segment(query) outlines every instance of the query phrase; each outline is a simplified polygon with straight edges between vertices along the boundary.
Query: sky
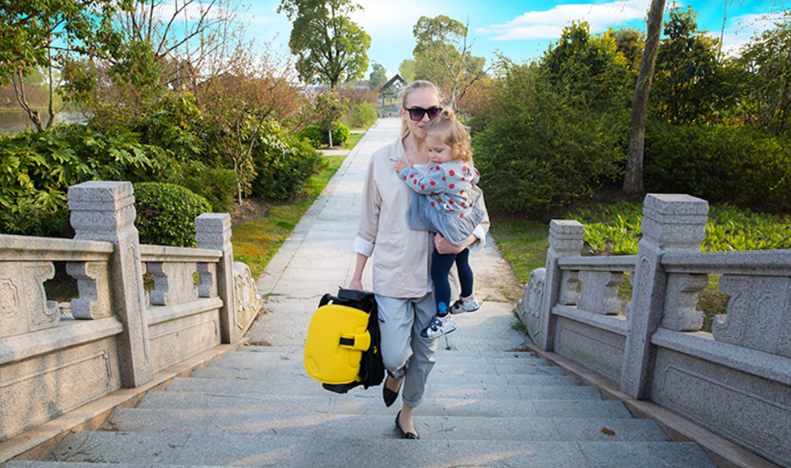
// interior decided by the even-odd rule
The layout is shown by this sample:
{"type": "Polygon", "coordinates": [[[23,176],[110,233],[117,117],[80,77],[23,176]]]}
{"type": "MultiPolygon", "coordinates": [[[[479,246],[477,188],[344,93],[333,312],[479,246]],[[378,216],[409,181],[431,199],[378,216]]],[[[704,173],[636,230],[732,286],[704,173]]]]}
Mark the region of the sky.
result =
{"type": "MultiPolygon", "coordinates": [[[[646,30],[645,20],[651,0],[523,0],[519,1],[499,0],[357,0],[364,10],[352,13],[352,19],[371,36],[371,46],[368,51],[369,63],[382,63],[390,77],[395,73],[403,60],[412,58],[412,51],[416,43],[411,30],[421,16],[433,17],[445,15],[469,25],[469,39],[473,41],[472,55],[485,57],[488,64],[498,51],[518,63],[541,57],[551,43],[558,40],[564,27],[575,21],[583,20],[589,23],[593,34],[604,32],[609,28],[631,27],[646,30]]],[[[698,15],[698,27],[716,37],[723,36],[723,46],[725,51],[736,51],[754,35],[772,26],[771,18],[767,19],[766,14],[776,14],[788,0],[689,0],[685,2],[666,0],[666,13],[672,6],[691,7],[698,15]]],[[[255,1],[243,18],[249,25],[249,34],[260,44],[269,43],[274,52],[288,53],[287,43],[291,32],[291,24],[284,14],[277,14],[278,0],[255,1]]]]}

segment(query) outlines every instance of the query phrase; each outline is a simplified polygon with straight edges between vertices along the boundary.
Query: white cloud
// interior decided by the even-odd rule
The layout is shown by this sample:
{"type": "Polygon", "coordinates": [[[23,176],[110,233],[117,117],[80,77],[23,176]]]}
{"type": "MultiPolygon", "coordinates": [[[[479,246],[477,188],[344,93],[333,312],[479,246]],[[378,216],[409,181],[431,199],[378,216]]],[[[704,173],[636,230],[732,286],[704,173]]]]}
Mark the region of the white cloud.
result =
{"type": "Polygon", "coordinates": [[[723,47],[723,52],[727,55],[733,56],[738,55],[742,47],[750,42],[751,38],[758,36],[765,31],[771,29],[775,28],[775,22],[780,22],[782,19],[782,13],[768,13],[766,14],[747,14],[738,16],[731,19],[722,37],[723,47]]]}
{"type": "Polygon", "coordinates": [[[621,0],[602,4],[571,4],[559,5],[549,10],[527,12],[508,22],[477,29],[476,32],[483,35],[497,35],[491,39],[502,41],[511,40],[550,39],[559,38],[563,28],[567,26],[573,21],[586,21],[590,24],[591,32],[595,33],[603,31],[615,24],[645,18],[649,4],[649,0],[621,0]]]}

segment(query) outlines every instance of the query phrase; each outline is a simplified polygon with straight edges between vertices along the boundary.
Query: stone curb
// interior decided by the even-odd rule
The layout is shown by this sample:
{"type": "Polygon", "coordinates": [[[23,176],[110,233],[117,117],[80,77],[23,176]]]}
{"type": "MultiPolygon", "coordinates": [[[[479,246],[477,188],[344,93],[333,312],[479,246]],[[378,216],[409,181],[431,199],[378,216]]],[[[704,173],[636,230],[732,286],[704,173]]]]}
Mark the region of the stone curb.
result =
{"type": "Polygon", "coordinates": [[[247,342],[249,338],[244,338],[233,344],[217,346],[155,374],[152,381],[135,388],[123,388],[100,398],[25,432],[0,443],[0,465],[10,460],[40,460],[56,447],[63,438],[73,431],[94,431],[100,427],[113,409],[134,407],[149,390],[163,390],[175,377],[186,377],[197,367],[204,367],[213,359],[224,356],[227,352],[235,350],[247,342]]]}
{"type": "Polygon", "coordinates": [[[654,403],[647,401],[636,400],[620,391],[616,384],[573,362],[553,352],[547,352],[536,346],[528,343],[527,348],[561,368],[566,372],[579,378],[586,385],[597,386],[604,399],[621,401],[636,418],[653,419],[660,425],[674,442],[680,442],[691,441],[696,442],[719,468],[780,468],[779,466],[740,446],[654,403]]]}

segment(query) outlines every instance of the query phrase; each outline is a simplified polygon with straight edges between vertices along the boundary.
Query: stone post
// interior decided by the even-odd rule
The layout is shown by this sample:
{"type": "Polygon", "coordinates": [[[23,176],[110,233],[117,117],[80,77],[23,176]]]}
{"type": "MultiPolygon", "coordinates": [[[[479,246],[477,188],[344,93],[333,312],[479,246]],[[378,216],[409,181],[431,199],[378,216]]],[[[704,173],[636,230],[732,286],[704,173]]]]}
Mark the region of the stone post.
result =
{"type": "Polygon", "coordinates": [[[541,325],[537,337],[540,342],[535,344],[546,351],[554,350],[555,328],[556,320],[551,313],[552,309],[558,302],[563,288],[562,281],[562,272],[558,264],[559,258],[581,256],[584,240],[584,226],[577,221],[563,220],[552,220],[550,224],[549,241],[550,246],[547,252],[545,280],[545,290],[541,307],[541,325]]]}
{"type": "Polygon", "coordinates": [[[661,264],[661,256],[666,253],[700,252],[700,243],[704,240],[708,211],[708,202],[686,195],[658,194],[648,194],[644,200],[643,220],[641,225],[643,236],[638,248],[631,306],[628,313],[629,330],[626,342],[620,387],[621,391],[634,398],[641,399],[650,397],[655,356],[655,350],[649,341],[663,319],[668,280],[661,264]]]}
{"type": "Polygon", "coordinates": [[[220,313],[220,331],[222,343],[235,343],[238,339],[238,331],[236,313],[236,302],[233,275],[233,254],[231,242],[231,219],[228,213],[203,213],[195,219],[196,233],[196,238],[199,248],[217,250],[222,250],[223,256],[216,268],[216,276],[217,292],[223,303],[220,313]]]}
{"type": "Polygon", "coordinates": [[[132,184],[128,182],[89,181],[69,188],[68,193],[71,224],[75,231],[75,239],[112,242],[115,247],[109,261],[110,277],[110,288],[113,312],[124,325],[124,329],[117,339],[118,354],[122,385],[129,388],[139,386],[152,380],[153,374],[149,344],[145,297],[141,267],[138,232],[133,223],[136,217],[132,184]]]}

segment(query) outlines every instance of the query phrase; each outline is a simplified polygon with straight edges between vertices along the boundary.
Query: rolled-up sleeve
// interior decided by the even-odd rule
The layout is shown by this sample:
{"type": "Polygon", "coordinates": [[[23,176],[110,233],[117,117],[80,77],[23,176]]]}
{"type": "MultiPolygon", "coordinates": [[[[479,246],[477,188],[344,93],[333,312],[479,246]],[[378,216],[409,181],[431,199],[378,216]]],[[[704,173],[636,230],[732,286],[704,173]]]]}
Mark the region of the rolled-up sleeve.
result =
{"type": "Polygon", "coordinates": [[[372,255],[377,236],[381,201],[381,196],[375,182],[375,175],[374,158],[372,157],[367,168],[362,197],[362,207],[357,236],[353,244],[354,251],[361,254],[369,257],[372,255]]]}

